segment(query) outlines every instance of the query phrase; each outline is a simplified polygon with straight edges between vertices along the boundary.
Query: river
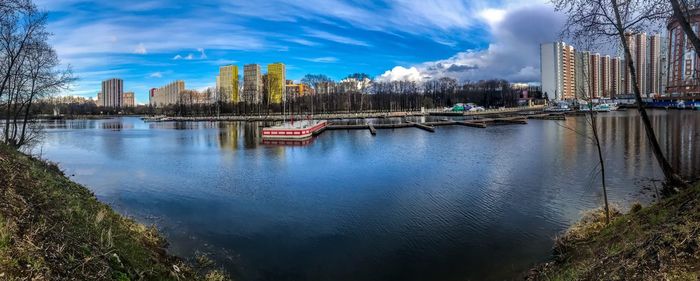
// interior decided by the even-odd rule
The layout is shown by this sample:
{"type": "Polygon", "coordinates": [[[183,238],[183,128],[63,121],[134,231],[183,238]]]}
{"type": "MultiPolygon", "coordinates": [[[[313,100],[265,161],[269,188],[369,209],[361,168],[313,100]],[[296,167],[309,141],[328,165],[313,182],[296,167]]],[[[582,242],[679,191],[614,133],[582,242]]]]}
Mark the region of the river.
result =
{"type": "MultiPolygon", "coordinates": [[[[438,127],[434,134],[414,128],[379,130],[375,137],[367,131],[327,131],[305,146],[276,146],[260,144],[260,123],[215,122],[145,123],[138,118],[56,121],[45,124],[47,128],[42,144],[32,149],[34,154],[59,163],[69,177],[91,189],[98,198],[119,212],[147,224],[154,224],[167,236],[172,253],[191,258],[195,252],[208,253],[238,280],[497,280],[514,278],[534,264],[549,258],[554,238],[581,217],[582,212],[602,205],[596,149],[585,135],[590,135],[584,117],[569,117],[566,121],[530,120],[528,125],[493,126],[483,129],[458,126],[438,127]]],[[[655,163],[636,111],[599,114],[610,200],[623,209],[634,202],[652,202],[655,182],[663,176],[655,163]]],[[[700,112],[652,110],[649,114],[672,164],[686,177],[700,177],[700,112]]]]}

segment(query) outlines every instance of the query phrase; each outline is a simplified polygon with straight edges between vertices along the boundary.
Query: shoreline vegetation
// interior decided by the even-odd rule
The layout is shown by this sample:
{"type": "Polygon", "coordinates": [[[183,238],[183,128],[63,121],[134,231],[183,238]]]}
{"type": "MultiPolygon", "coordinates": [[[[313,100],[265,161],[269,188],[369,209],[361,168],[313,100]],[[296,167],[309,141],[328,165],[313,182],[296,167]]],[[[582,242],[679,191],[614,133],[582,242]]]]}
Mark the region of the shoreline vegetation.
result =
{"type": "Polygon", "coordinates": [[[221,281],[230,279],[205,256],[198,256],[192,264],[168,254],[166,250],[167,243],[154,227],[147,227],[117,213],[108,206],[98,201],[91,191],[67,178],[56,165],[24,154],[0,143],[0,225],[0,280],[194,280],[221,281]]]}
{"type": "Polygon", "coordinates": [[[525,279],[530,281],[539,280],[553,281],[558,280],[700,280],[700,183],[645,207],[635,203],[627,214],[621,214],[618,210],[611,211],[611,224],[605,225],[605,212],[601,209],[593,210],[585,214],[581,220],[556,239],[551,260],[536,266],[526,274],[525,279]]]}

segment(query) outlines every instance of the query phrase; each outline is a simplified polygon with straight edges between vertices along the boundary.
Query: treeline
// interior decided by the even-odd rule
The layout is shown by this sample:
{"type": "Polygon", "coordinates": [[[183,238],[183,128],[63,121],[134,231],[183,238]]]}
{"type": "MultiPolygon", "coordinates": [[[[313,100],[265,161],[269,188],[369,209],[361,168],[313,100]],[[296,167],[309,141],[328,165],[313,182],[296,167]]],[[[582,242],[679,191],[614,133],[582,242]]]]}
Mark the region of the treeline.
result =
{"type": "Polygon", "coordinates": [[[355,77],[366,79],[365,74],[353,74],[352,82],[345,80],[336,84],[334,90],[329,93],[323,93],[321,88],[334,82],[322,75],[307,75],[301,82],[306,83],[315,90],[315,94],[297,95],[287,94],[285,103],[279,104],[270,103],[265,97],[261,103],[254,104],[245,102],[231,103],[216,99],[208,103],[191,103],[182,98],[177,104],[157,108],[146,106],[116,109],[97,107],[93,104],[62,104],[58,105],[46,104],[41,105],[41,113],[50,114],[56,109],[63,114],[75,115],[90,114],[139,114],[183,116],[252,115],[264,115],[290,113],[298,114],[352,112],[418,111],[422,109],[450,107],[457,103],[474,103],[487,108],[518,106],[520,101],[524,98],[542,99],[543,97],[539,87],[516,87],[504,80],[486,80],[459,84],[455,79],[443,78],[422,83],[407,81],[375,81],[364,83],[355,77]],[[306,79],[310,76],[315,79],[306,79]]]}

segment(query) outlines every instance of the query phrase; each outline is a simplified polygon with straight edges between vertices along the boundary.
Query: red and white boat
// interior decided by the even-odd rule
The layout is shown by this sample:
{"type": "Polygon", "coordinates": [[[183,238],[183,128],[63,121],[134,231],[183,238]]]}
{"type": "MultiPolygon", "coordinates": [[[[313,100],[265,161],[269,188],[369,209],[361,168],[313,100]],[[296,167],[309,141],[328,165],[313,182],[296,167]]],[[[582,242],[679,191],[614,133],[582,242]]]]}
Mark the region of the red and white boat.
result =
{"type": "Polygon", "coordinates": [[[327,121],[323,120],[319,121],[315,120],[305,120],[296,122],[286,123],[279,126],[267,127],[262,129],[262,136],[263,140],[302,140],[310,138],[317,133],[325,129],[327,125],[327,121]]]}

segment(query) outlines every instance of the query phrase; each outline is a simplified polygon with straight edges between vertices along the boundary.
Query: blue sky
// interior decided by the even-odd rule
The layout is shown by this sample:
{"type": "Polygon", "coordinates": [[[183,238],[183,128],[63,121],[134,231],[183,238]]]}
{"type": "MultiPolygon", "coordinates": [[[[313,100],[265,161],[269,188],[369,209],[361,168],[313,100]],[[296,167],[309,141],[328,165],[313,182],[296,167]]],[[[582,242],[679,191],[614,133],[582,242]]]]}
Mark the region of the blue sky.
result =
{"type": "Polygon", "coordinates": [[[51,40],[64,63],[70,65],[79,79],[68,94],[84,96],[95,96],[102,80],[115,77],[124,78],[126,91],[135,91],[139,103],[147,102],[147,90],[180,79],[185,80],[187,88],[200,89],[214,85],[219,65],[282,62],[287,65],[287,78],[298,80],[306,73],[323,73],[337,80],[357,71],[387,80],[408,79],[417,81],[446,75],[463,81],[493,78],[502,78],[517,82],[539,81],[539,43],[555,40],[562,19],[546,4],[522,0],[482,1],[437,0],[429,1],[388,0],[382,1],[356,0],[245,0],[172,1],[158,0],[85,1],[79,0],[38,0],[36,4],[50,12],[49,29],[55,34],[51,40]]]}

